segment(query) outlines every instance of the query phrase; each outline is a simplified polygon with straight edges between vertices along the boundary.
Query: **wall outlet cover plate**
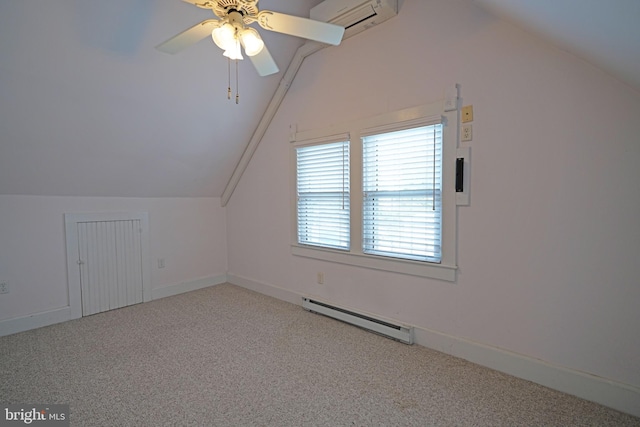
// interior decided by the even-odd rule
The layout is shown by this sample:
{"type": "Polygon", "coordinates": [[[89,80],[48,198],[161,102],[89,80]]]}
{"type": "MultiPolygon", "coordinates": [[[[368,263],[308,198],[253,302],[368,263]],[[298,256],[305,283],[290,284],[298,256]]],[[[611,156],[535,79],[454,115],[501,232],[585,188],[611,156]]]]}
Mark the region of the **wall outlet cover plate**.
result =
{"type": "Polygon", "coordinates": [[[461,119],[462,123],[465,123],[473,121],[473,106],[471,105],[466,105],[468,106],[463,106],[461,110],[461,119]]]}

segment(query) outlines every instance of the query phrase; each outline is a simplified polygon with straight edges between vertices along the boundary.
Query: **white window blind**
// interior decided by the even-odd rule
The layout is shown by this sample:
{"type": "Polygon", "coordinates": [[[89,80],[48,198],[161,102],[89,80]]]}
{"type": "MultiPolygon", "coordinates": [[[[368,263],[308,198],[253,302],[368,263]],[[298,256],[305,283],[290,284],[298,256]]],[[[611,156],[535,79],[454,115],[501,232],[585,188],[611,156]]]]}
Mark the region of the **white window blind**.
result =
{"type": "Polygon", "coordinates": [[[363,253],[439,263],[442,256],[441,244],[442,234],[442,123],[425,126],[363,137],[363,253]]]}
{"type": "Polygon", "coordinates": [[[349,141],[341,141],[300,147],[296,148],[297,176],[297,236],[299,244],[319,246],[337,249],[349,250],[350,244],[349,141]]]}

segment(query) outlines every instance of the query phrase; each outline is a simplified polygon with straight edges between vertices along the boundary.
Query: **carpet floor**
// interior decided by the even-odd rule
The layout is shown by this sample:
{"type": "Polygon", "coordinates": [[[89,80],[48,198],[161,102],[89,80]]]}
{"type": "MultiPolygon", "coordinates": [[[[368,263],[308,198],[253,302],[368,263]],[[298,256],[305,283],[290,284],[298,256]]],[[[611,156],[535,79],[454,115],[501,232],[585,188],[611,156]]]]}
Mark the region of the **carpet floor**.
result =
{"type": "Polygon", "coordinates": [[[70,404],[72,426],[524,426],[640,426],[639,418],[416,345],[406,345],[340,322],[304,311],[301,307],[232,285],[225,284],[0,338],[0,403],[23,403],[70,404]]]}

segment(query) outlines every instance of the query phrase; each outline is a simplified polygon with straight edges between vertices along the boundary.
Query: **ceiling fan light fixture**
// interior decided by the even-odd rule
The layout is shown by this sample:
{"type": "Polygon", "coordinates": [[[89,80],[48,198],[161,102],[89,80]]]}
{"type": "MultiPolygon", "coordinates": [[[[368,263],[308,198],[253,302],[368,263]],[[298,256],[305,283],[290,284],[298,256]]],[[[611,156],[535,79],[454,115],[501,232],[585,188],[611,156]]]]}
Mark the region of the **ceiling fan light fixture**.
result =
{"type": "Polygon", "coordinates": [[[243,57],[241,51],[240,43],[236,41],[236,42],[232,44],[229,48],[224,51],[223,56],[230,58],[232,60],[243,60],[243,57]]]}
{"type": "Polygon", "coordinates": [[[212,31],[212,38],[215,44],[221,49],[226,51],[234,48],[237,43],[236,36],[236,30],[232,24],[226,22],[221,25],[212,31]]]}
{"type": "Polygon", "coordinates": [[[264,47],[264,43],[259,34],[255,29],[251,28],[244,28],[240,33],[240,40],[244,48],[247,55],[251,57],[256,55],[262,51],[264,47]]]}

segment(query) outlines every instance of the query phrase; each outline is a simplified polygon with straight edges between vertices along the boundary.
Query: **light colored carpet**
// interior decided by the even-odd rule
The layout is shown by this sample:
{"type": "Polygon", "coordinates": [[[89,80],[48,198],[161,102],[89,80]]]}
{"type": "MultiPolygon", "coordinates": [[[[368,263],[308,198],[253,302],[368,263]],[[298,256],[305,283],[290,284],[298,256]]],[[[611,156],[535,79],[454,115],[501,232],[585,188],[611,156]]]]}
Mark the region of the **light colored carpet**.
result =
{"type": "Polygon", "coordinates": [[[0,401],[10,403],[70,403],[71,425],[80,426],[385,426],[589,426],[640,426],[640,419],[419,346],[405,345],[329,318],[309,313],[298,306],[226,284],[0,338],[0,401]]]}

